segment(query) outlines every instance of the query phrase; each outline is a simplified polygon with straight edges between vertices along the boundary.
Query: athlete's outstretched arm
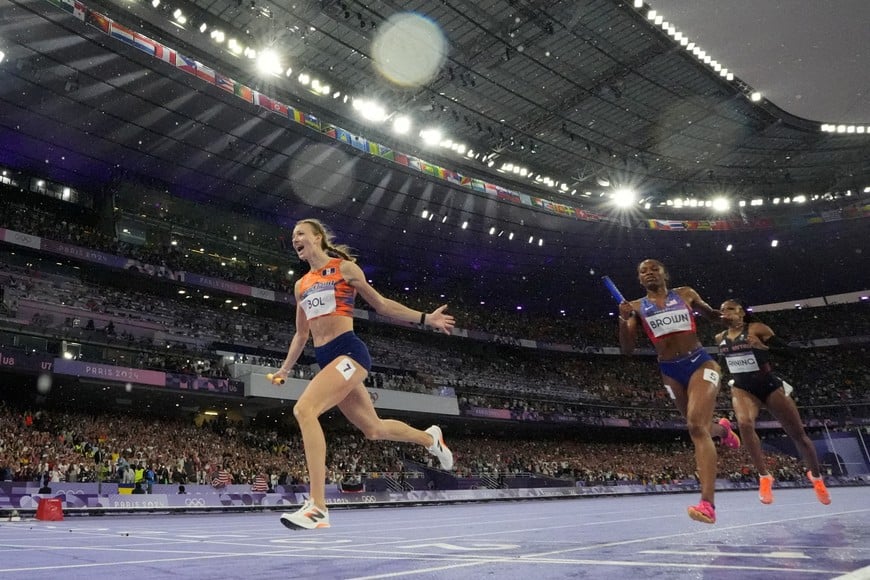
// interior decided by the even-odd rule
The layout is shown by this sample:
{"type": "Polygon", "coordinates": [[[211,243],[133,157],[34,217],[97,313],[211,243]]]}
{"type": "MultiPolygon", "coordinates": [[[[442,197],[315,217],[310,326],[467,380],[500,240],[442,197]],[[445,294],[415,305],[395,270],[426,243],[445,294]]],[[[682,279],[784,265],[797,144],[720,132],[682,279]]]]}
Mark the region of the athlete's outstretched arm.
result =
{"type": "Polygon", "coordinates": [[[716,322],[721,322],[722,312],[718,309],[714,309],[701,298],[697,291],[690,287],[681,288],[683,296],[688,297],[687,303],[695,310],[696,310],[706,317],[708,320],[716,322]]]}
{"type": "Polygon", "coordinates": [[[433,327],[449,335],[455,324],[454,316],[443,313],[448,305],[442,305],[430,313],[424,313],[409,308],[394,300],[386,298],[374,289],[367,281],[361,268],[355,263],[348,261],[342,261],[340,268],[343,277],[377,313],[398,320],[408,322],[416,322],[433,327]]]}

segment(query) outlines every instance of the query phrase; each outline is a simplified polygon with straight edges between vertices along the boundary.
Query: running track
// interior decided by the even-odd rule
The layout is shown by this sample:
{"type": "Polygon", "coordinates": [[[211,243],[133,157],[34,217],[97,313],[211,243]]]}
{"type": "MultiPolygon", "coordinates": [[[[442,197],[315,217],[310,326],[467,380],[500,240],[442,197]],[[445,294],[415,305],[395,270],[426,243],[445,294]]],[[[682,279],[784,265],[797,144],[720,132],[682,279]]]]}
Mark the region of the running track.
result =
{"type": "Polygon", "coordinates": [[[291,532],[278,523],[278,512],[80,516],[57,522],[25,521],[0,523],[0,578],[103,578],[158,579],[285,578],[351,579],[410,578],[460,579],[493,577],[541,580],[555,578],[763,579],[767,580],[835,578],[853,580],[870,578],[870,487],[832,488],[832,505],[819,505],[810,489],[775,490],[775,503],[764,507],[750,491],[720,493],[717,498],[718,523],[711,526],[689,520],[684,507],[697,498],[694,494],[612,497],[392,508],[331,509],[331,529],[291,532]]]}

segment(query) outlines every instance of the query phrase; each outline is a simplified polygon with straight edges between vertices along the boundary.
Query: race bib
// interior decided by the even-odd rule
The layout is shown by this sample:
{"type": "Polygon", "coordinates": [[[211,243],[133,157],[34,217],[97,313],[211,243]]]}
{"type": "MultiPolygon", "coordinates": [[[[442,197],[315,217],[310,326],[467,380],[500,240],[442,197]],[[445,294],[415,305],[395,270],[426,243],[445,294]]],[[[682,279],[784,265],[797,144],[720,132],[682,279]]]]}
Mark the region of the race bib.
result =
{"type": "Polygon", "coordinates": [[[752,351],[737,355],[730,355],[725,357],[729,372],[733,374],[744,373],[759,371],[760,369],[754,354],[752,351]]]}
{"type": "Polygon", "coordinates": [[[314,292],[303,297],[302,302],[302,307],[308,320],[324,315],[335,312],[336,308],[336,301],[334,288],[329,288],[314,292]]]}
{"type": "Polygon", "coordinates": [[[676,332],[692,331],[692,316],[688,309],[680,309],[678,310],[661,312],[653,315],[647,316],[645,320],[653,335],[657,338],[676,332]]]}

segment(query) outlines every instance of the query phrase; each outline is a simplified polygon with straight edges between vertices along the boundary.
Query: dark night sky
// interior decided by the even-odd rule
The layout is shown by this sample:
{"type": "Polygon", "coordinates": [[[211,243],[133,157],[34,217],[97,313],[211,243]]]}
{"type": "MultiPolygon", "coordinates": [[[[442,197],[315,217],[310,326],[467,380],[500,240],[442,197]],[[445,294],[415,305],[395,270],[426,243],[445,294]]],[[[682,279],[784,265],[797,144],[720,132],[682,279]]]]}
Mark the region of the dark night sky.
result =
{"type": "Polygon", "coordinates": [[[870,0],[647,0],[649,4],[692,41],[696,42],[714,58],[781,108],[795,115],[821,122],[870,124],[870,0]]]}

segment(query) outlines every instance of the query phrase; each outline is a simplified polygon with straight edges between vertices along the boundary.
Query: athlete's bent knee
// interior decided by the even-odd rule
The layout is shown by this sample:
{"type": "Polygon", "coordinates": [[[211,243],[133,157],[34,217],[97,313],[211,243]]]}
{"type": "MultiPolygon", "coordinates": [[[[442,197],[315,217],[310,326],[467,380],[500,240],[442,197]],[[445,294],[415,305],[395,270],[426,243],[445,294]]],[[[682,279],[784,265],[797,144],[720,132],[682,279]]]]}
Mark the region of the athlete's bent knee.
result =
{"type": "Polygon", "coordinates": [[[738,429],[742,436],[754,430],[755,426],[755,421],[751,419],[738,419],[738,429]]]}
{"type": "Polygon", "coordinates": [[[710,425],[707,424],[707,422],[700,423],[693,421],[688,421],[687,425],[689,434],[692,439],[704,438],[710,436],[710,425]]]}
{"type": "Polygon", "coordinates": [[[384,434],[381,428],[381,424],[379,420],[379,422],[364,426],[361,430],[364,436],[368,440],[380,440],[384,438],[384,434]]]}
{"type": "Polygon", "coordinates": [[[297,402],[293,408],[293,414],[297,421],[301,423],[312,418],[316,419],[317,415],[310,406],[303,404],[297,402]]]}

